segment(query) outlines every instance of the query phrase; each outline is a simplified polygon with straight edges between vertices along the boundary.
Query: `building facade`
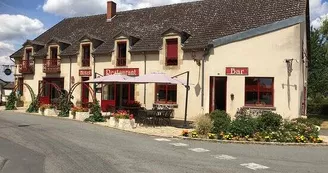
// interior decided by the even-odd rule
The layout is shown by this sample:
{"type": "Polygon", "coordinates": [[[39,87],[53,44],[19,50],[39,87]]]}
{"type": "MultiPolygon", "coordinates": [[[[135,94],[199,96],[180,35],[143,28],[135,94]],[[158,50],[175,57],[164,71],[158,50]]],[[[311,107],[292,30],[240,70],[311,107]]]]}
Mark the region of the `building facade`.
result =
{"type": "MultiPolygon", "coordinates": [[[[28,90],[24,89],[23,83],[30,85],[36,93],[40,94],[40,101],[45,104],[51,103],[59,98],[58,90],[69,90],[75,83],[89,80],[101,76],[119,73],[135,76],[157,72],[163,72],[169,75],[173,76],[190,71],[190,87],[188,103],[188,119],[193,120],[197,115],[210,112],[217,109],[225,110],[233,117],[240,108],[246,108],[252,111],[271,110],[280,114],[285,118],[295,118],[306,114],[307,72],[309,19],[308,0],[278,0],[274,3],[269,0],[246,2],[241,0],[231,1],[204,0],[200,1],[128,11],[116,12],[116,3],[109,1],[107,5],[107,14],[65,19],[35,39],[26,41],[21,49],[12,55],[18,67],[16,71],[16,83],[22,92],[22,99],[27,107],[31,100],[28,90]]],[[[155,105],[174,107],[175,118],[180,119],[184,117],[186,89],[181,85],[135,84],[119,84],[97,85],[89,84],[96,94],[96,98],[101,101],[102,111],[110,111],[110,107],[124,104],[129,101],[136,100],[141,102],[145,107],[150,108],[155,105]]],[[[81,102],[85,104],[92,101],[93,94],[87,85],[80,85],[73,92],[73,103],[81,102]]],[[[186,80],[186,75],[181,75],[179,79],[186,80]]]]}

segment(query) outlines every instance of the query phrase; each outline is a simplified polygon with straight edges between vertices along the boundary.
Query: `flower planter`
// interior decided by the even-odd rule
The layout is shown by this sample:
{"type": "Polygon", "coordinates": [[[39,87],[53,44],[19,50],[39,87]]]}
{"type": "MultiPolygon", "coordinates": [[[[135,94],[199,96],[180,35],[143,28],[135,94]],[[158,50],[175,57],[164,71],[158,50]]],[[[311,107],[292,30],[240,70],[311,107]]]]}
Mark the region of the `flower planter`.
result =
{"type": "Polygon", "coordinates": [[[111,116],[109,120],[107,120],[107,122],[108,126],[113,127],[118,127],[118,120],[116,118],[112,117],[111,116]]]}
{"type": "Polygon", "coordinates": [[[75,119],[75,115],[73,115],[72,111],[69,111],[69,117],[67,118],[71,119],[75,119]]]}
{"type": "Polygon", "coordinates": [[[45,109],[43,112],[41,111],[38,112],[45,116],[58,116],[58,114],[56,110],[54,109],[45,109]]]}
{"type": "Polygon", "coordinates": [[[87,118],[89,118],[90,115],[89,112],[76,112],[75,118],[76,120],[83,121],[87,118]]]}
{"type": "Polygon", "coordinates": [[[119,119],[118,122],[118,126],[116,126],[120,129],[132,129],[134,127],[134,123],[133,122],[135,121],[128,119],[119,119]]]}

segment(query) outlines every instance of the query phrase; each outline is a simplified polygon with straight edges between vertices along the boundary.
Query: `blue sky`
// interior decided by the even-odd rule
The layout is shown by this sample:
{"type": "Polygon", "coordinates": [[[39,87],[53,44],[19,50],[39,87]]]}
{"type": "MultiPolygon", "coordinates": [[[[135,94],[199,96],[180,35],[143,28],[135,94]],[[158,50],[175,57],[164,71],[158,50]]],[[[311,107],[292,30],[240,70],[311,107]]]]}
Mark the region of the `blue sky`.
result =
{"type": "MultiPolygon", "coordinates": [[[[63,19],[68,17],[81,16],[104,13],[106,12],[106,4],[107,0],[0,0],[0,61],[8,61],[3,59],[16,50],[19,49],[26,39],[33,39],[38,35],[45,31],[63,19]]],[[[118,5],[118,10],[128,10],[137,8],[141,8],[181,2],[193,1],[195,0],[114,0],[118,5]]],[[[310,0],[311,16],[312,25],[319,28],[321,19],[328,14],[328,0],[310,0]]]]}

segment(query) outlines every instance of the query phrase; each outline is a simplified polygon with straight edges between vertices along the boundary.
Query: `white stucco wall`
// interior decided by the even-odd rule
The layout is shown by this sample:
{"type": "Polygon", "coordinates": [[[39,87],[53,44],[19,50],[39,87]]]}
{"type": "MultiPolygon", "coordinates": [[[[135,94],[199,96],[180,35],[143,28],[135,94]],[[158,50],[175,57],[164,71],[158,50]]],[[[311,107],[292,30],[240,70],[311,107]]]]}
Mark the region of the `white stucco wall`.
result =
{"type": "MultiPolygon", "coordinates": [[[[201,113],[205,113],[209,112],[210,97],[209,98],[210,86],[210,76],[225,76],[226,67],[249,67],[249,77],[274,77],[274,108],[285,118],[294,118],[299,116],[301,104],[301,94],[303,91],[303,65],[301,59],[301,40],[304,39],[301,25],[295,25],[290,27],[244,40],[223,45],[212,49],[211,54],[206,57],[205,70],[204,107],[201,107],[201,68],[192,58],[201,59],[204,53],[201,51],[193,53],[189,52],[183,52],[180,44],[179,49],[179,55],[178,66],[170,67],[165,66],[165,46],[162,47],[159,52],[133,53],[127,52],[127,67],[116,67],[116,59],[117,53],[114,48],[114,52],[108,55],[96,55],[96,68],[92,69],[94,60],[91,56],[91,66],[86,68],[81,67],[81,52],[76,56],[71,57],[72,61],[71,76],[75,77],[75,82],[79,82],[81,78],[79,75],[79,69],[91,69],[92,71],[104,75],[104,69],[113,68],[139,68],[140,75],[156,72],[163,72],[172,76],[182,73],[186,71],[190,71],[190,78],[191,88],[189,94],[188,120],[192,120],[201,113]],[[287,86],[281,87],[287,83],[287,67],[285,59],[295,59],[299,62],[293,61],[293,71],[289,80],[291,85],[296,85],[296,88],[290,86],[290,103],[288,104],[287,86]]],[[[234,116],[238,108],[244,107],[245,91],[245,76],[227,76],[227,111],[230,115],[234,116]],[[233,92],[236,98],[232,101],[230,96],[233,92]]],[[[32,87],[37,94],[38,90],[38,81],[45,77],[64,77],[65,90],[69,90],[70,70],[70,61],[67,57],[62,59],[60,74],[46,75],[42,70],[42,59],[36,59],[34,75],[24,75],[24,81],[32,87]]],[[[152,107],[155,100],[155,84],[146,84],[146,93],[144,93],[144,84],[138,84],[135,89],[135,99],[139,101],[148,108],[152,107]],[[144,94],[146,94],[146,100],[144,100],[144,94]]],[[[175,118],[180,119],[184,119],[185,99],[186,90],[184,86],[180,85],[177,89],[177,107],[175,110],[175,118]]],[[[74,93],[73,103],[81,99],[81,87],[77,87],[74,93]]],[[[180,36],[171,33],[165,36],[163,40],[163,46],[166,38],[178,38],[180,43],[180,36]]],[[[29,95],[25,89],[24,98],[26,105],[31,101],[29,95]]],[[[182,76],[178,78],[185,81],[187,76],[182,76]]],[[[99,92],[96,99],[101,100],[101,95],[99,92]]],[[[129,41],[128,39],[121,37],[117,40],[122,40],[129,41]]],[[[84,43],[91,43],[86,40],[84,43]]]]}

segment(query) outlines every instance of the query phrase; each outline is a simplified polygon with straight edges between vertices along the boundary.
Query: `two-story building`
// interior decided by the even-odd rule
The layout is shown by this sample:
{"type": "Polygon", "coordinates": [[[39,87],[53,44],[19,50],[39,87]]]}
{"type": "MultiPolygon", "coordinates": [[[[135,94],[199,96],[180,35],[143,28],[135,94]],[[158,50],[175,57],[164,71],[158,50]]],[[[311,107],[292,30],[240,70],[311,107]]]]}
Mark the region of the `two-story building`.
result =
{"type": "MultiPolygon", "coordinates": [[[[272,110],[278,112],[285,118],[294,118],[306,114],[307,72],[309,20],[309,0],[235,0],[231,1],[223,0],[203,0],[199,1],[127,11],[117,12],[115,2],[107,1],[107,14],[69,18],[63,20],[33,40],[26,41],[20,49],[12,55],[18,67],[16,73],[16,82],[22,92],[22,98],[27,106],[32,101],[27,91],[21,83],[26,83],[33,88],[35,93],[41,93],[41,103],[50,103],[59,96],[56,90],[61,89],[69,90],[74,83],[88,80],[103,75],[111,75],[115,73],[122,73],[135,76],[157,72],[163,72],[172,76],[188,71],[190,72],[190,84],[188,115],[190,120],[199,114],[209,112],[218,109],[224,110],[233,116],[239,108],[248,108],[254,110],[272,110]]],[[[110,105],[117,105],[128,100],[138,100],[149,109],[155,104],[169,105],[175,108],[175,118],[184,118],[185,88],[181,85],[137,84],[125,84],[91,85],[95,90],[104,110],[110,105]]],[[[84,84],[75,89],[73,103],[78,101],[86,103],[91,101],[91,93],[84,84]]],[[[184,75],[178,78],[185,80],[184,75]]]]}

